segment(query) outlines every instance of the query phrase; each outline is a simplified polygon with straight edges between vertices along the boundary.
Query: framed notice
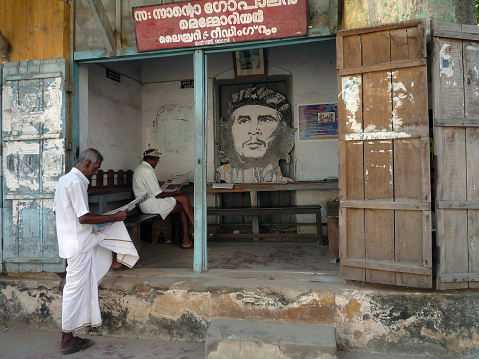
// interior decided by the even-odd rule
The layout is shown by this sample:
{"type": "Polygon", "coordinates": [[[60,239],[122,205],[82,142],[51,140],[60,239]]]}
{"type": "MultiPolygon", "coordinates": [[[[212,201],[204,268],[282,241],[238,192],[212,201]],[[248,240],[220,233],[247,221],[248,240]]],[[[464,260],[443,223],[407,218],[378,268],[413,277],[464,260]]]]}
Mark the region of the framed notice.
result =
{"type": "Polygon", "coordinates": [[[332,104],[320,104],[298,105],[299,131],[299,140],[302,141],[329,139],[333,139],[338,138],[338,108],[336,103],[332,104]]]}
{"type": "Polygon", "coordinates": [[[265,76],[267,75],[266,66],[266,60],[265,53],[264,49],[253,49],[251,50],[243,50],[234,52],[234,63],[235,77],[238,78],[252,77],[265,76]]]}

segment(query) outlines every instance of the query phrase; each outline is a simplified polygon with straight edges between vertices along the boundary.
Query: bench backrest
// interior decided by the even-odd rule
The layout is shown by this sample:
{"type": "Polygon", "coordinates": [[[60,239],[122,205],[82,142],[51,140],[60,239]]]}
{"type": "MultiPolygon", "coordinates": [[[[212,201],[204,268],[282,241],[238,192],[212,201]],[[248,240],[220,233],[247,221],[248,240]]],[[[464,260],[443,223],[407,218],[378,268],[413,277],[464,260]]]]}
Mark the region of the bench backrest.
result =
{"type": "Polygon", "coordinates": [[[122,170],[115,171],[111,169],[107,171],[99,170],[97,174],[93,176],[89,187],[89,191],[101,190],[120,189],[127,188],[131,188],[132,184],[133,172],[131,169],[126,171],[122,170]]]}

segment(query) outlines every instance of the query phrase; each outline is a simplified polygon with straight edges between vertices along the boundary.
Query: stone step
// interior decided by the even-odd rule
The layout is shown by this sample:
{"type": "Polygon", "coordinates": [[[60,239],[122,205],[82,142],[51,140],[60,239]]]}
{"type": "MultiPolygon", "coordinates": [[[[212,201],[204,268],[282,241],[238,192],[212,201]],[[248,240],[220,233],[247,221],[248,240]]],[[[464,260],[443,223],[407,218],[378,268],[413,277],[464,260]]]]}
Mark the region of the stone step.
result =
{"type": "Polygon", "coordinates": [[[205,355],[205,359],[274,359],[332,359],[337,358],[335,331],[333,326],[296,323],[284,323],[250,320],[228,319],[213,319],[207,333],[205,355]]]}

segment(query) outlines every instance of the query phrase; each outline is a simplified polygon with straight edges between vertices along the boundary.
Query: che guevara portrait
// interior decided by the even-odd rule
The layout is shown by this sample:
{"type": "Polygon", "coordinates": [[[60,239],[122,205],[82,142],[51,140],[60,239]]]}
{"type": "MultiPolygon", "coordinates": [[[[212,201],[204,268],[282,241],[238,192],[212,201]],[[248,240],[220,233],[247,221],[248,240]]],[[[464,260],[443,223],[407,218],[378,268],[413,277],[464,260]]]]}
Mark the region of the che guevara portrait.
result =
{"type": "Polygon", "coordinates": [[[283,176],[279,164],[280,159],[289,161],[289,154],[294,146],[294,130],[291,126],[292,118],[291,106],[285,97],[279,93],[270,89],[257,87],[244,89],[237,93],[233,94],[228,104],[226,125],[221,128],[220,143],[221,147],[220,156],[229,163],[216,168],[222,181],[229,183],[253,183],[289,181],[293,179],[283,176]]]}

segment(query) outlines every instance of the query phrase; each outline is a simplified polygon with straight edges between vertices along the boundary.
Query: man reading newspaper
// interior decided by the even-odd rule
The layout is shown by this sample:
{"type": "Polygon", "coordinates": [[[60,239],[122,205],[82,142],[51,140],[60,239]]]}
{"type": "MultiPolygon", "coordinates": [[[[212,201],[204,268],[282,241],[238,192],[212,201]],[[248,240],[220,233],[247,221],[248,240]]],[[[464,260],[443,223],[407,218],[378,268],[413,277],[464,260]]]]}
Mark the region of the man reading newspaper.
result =
{"type": "MultiPolygon", "coordinates": [[[[134,171],[132,185],[135,197],[140,197],[147,194],[149,198],[140,204],[140,209],[143,213],[158,214],[164,219],[171,213],[179,213],[183,233],[182,248],[193,248],[193,242],[190,238],[188,231],[189,223],[194,227],[194,221],[193,210],[189,198],[178,190],[173,190],[173,192],[166,191],[161,189],[154,169],[158,165],[160,153],[155,149],[148,149],[143,154],[143,161],[134,171]]],[[[166,185],[170,188],[170,182],[166,185]]]]}

